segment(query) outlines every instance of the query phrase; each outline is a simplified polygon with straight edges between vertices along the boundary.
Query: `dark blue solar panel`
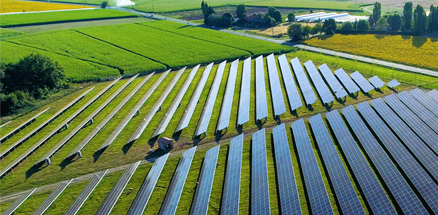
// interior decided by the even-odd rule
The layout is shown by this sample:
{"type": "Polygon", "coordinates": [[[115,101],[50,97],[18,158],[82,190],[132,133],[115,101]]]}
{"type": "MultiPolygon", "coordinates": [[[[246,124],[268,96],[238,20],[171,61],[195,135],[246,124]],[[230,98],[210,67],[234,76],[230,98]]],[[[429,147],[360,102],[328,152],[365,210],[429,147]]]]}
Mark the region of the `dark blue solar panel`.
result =
{"type": "Polygon", "coordinates": [[[256,120],[259,121],[267,118],[268,116],[267,100],[266,96],[265,79],[265,72],[264,67],[263,56],[259,56],[256,60],[256,64],[255,71],[256,75],[255,79],[256,105],[256,120]]]}
{"type": "Polygon", "coordinates": [[[302,103],[300,95],[298,91],[293,77],[285,54],[284,54],[277,58],[278,59],[280,66],[283,81],[286,91],[289,104],[292,111],[297,109],[301,107],[302,103]]]}
{"type": "Polygon", "coordinates": [[[270,214],[270,207],[269,186],[267,165],[266,146],[265,129],[260,130],[252,135],[252,149],[251,153],[252,157],[251,168],[251,214],[270,214]]]}
{"type": "Polygon", "coordinates": [[[349,75],[351,76],[351,77],[359,86],[365,93],[368,93],[374,89],[374,88],[362,75],[357,71],[349,75]]]}
{"type": "Polygon", "coordinates": [[[304,179],[304,183],[308,196],[311,208],[311,212],[314,214],[333,214],[333,210],[331,206],[318,164],[314,154],[312,145],[309,138],[305,124],[303,119],[300,119],[292,124],[293,133],[295,142],[297,149],[301,167],[303,173],[304,179]]]}
{"type": "Polygon", "coordinates": [[[326,104],[330,103],[334,101],[334,98],[318,71],[311,60],[309,60],[304,64],[307,71],[323,103],[326,104]]]}
{"type": "Polygon", "coordinates": [[[334,134],[345,156],[364,195],[366,201],[374,214],[397,214],[392,205],[367,162],[361,151],[357,145],[355,140],[346,126],[343,121],[337,110],[334,110],[326,114],[326,116],[334,134]]]}
{"type": "Polygon", "coordinates": [[[315,137],[316,142],[321,153],[326,168],[329,174],[330,180],[333,187],[339,204],[341,209],[342,213],[347,214],[365,214],[360,202],[352,185],[348,175],[339,156],[322,118],[320,114],[310,117],[309,123],[310,122],[313,133],[315,137]]]}
{"type": "Polygon", "coordinates": [[[272,54],[267,57],[268,74],[269,76],[271,98],[273,102],[274,116],[278,116],[286,112],[286,108],[285,106],[283,94],[279,78],[278,73],[276,62],[274,56],[274,54],[272,54]]]}
{"type": "Polygon", "coordinates": [[[391,160],[379,143],[357,113],[353,106],[349,106],[341,110],[351,128],[361,144],[366,153],[380,175],[401,209],[406,214],[428,214],[426,209],[416,195],[397,168],[392,162],[391,160]]]}
{"type": "Polygon", "coordinates": [[[438,213],[438,187],[424,169],[403,145],[372,109],[367,102],[362,102],[356,106],[359,111],[386,148],[414,186],[421,196],[432,210],[434,213],[438,213]]]}
{"type": "Polygon", "coordinates": [[[242,74],[241,85],[240,93],[239,102],[238,116],[237,125],[242,125],[247,122],[249,121],[250,102],[251,82],[251,56],[244,61],[242,74]]]}
{"type": "Polygon", "coordinates": [[[418,89],[411,90],[409,93],[416,99],[424,106],[429,110],[436,116],[438,117],[438,103],[431,99],[426,96],[424,92],[417,88],[418,89]]]}
{"type": "Polygon", "coordinates": [[[226,86],[226,88],[223,100],[219,118],[216,131],[219,132],[223,130],[228,128],[230,120],[231,112],[233,104],[233,102],[237,73],[239,63],[238,59],[231,63],[231,65],[226,86]]]}
{"type": "Polygon", "coordinates": [[[374,86],[375,89],[379,89],[383,87],[384,87],[385,83],[377,76],[374,76],[368,79],[370,83],[374,86]]]}
{"type": "Polygon", "coordinates": [[[295,75],[296,77],[305,101],[307,105],[309,105],[314,104],[317,100],[316,96],[304,71],[298,58],[295,58],[290,61],[295,75]]]}
{"type": "Polygon", "coordinates": [[[438,91],[435,89],[434,89],[430,91],[425,94],[431,99],[436,100],[434,101],[438,102],[438,91]]]}
{"type": "Polygon", "coordinates": [[[422,120],[433,130],[438,134],[438,119],[435,115],[422,105],[408,93],[405,91],[398,93],[397,97],[410,109],[422,120]]]}
{"type": "Polygon", "coordinates": [[[391,81],[387,83],[387,86],[391,88],[395,88],[401,84],[395,79],[391,80],[391,81]]]}
{"type": "Polygon", "coordinates": [[[275,164],[276,168],[279,193],[281,214],[302,214],[298,192],[295,179],[292,161],[285,127],[284,123],[273,128],[273,137],[275,156],[275,164]]]}
{"type": "Polygon", "coordinates": [[[342,68],[340,68],[334,72],[339,80],[341,81],[343,85],[350,94],[352,94],[356,93],[360,91],[359,87],[354,82],[342,68]]]}
{"type": "Polygon", "coordinates": [[[332,91],[336,96],[338,99],[343,98],[347,96],[347,92],[345,90],[336,78],[330,69],[327,65],[328,64],[324,64],[320,66],[319,65],[319,69],[324,78],[330,87],[332,91]]]}

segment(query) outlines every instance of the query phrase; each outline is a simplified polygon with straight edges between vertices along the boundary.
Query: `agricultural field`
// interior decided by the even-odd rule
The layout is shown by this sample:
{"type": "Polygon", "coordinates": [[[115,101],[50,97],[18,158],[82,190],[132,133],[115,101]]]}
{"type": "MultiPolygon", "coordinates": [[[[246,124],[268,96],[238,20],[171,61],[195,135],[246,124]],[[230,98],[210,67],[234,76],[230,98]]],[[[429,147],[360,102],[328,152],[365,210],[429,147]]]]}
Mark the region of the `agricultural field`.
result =
{"type": "Polygon", "coordinates": [[[27,25],[45,24],[52,23],[71,22],[76,21],[87,20],[110,19],[118,18],[137,17],[137,15],[130,13],[116,10],[106,9],[89,9],[85,10],[65,11],[59,11],[39,13],[31,13],[11,14],[1,15],[0,27],[20,26],[27,25]]]}
{"type": "Polygon", "coordinates": [[[0,13],[24,12],[45,11],[60,10],[75,9],[79,9],[90,8],[92,7],[79,5],[62,4],[58,3],[36,2],[29,1],[9,0],[2,0],[0,3],[0,13]]]}
{"type": "Polygon", "coordinates": [[[2,28],[0,28],[0,38],[4,38],[14,36],[22,35],[24,33],[22,32],[13,30],[2,28]]]}
{"type": "Polygon", "coordinates": [[[345,35],[337,34],[333,36],[322,36],[313,38],[305,41],[308,45],[326,48],[370,57],[380,59],[432,69],[438,69],[438,44],[438,39],[424,37],[408,36],[371,35],[345,35]]]}

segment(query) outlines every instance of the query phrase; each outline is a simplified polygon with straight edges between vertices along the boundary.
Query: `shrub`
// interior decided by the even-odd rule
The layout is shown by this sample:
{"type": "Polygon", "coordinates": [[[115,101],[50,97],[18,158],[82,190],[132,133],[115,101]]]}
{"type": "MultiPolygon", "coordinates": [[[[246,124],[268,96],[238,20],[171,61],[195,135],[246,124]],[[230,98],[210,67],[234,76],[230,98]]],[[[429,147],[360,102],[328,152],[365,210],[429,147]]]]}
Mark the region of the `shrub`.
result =
{"type": "Polygon", "coordinates": [[[344,22],[342,25],[341,30],[345,31],[349,31],[354,29],[354,27],[352,23],[350,22],[344,22]]]}

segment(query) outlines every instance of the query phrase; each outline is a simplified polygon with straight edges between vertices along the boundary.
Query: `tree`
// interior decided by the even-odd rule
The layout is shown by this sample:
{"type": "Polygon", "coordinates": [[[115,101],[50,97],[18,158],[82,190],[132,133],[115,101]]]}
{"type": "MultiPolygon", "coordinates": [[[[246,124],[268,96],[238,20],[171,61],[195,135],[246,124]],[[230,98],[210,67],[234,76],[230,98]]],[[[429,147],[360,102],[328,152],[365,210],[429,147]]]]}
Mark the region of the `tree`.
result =
{"type": "Polygon", "coordinates": [[[396,13],[394,14],[389,15],[388,19],[387,20],[388,23],[392,30],[396,31],[400,30],[400,29],[402,26],[402,19],[400,15],[396,13]]]}
{"type": "Polygon", "coordinates": [[[269,16],[275,19],[276,23],[281,23],[282,21],[282,16],[280,11],[274,7],[270,7],[269,6],[268,11],[269,16]]]}
{"type": "Polygon", "coordinates": [[[369,23],[371,24],[375,22],[374,19],[373,15],[371,14],[368,20],[369,23]]]}
{"type": "Polygon", "coordinates": [[[435,8],[432,4],[430,7],[430,11],[428,19],[428,28],[430,32],[432,32],[438,30],[438,6],[436,7],[435,8]]]}
{"type": "Polygon", "coordinates": [[[231,13],[227,12],[228,13],[224,13],[221,17],[219,21],[216,25],[220,27],[227,27],[231,26],[234,19],[233,15],[231,13]]]}
{"type": "Polygon", "coordinates": [[[214,9],[210,6],[208,6],[208,4],[206,2],[202,1],[201,6],[202,11],[204,16],[204,24],[208,25],[212,25],[207,21],[212,19],[211,18],[209,19],[208,17],[213,14],[215,14],[215,13],[214,9]]]}
{"type": "Polygon", "coordinates": [[[370,25],[368,21],[364,20],[359,20],[358,24],[357,25],[357,30],[364,31],[368,31],[370,29],[370,25]]]}
{"type": "Polygon", "coordinates": [[[426,32],[427,22],[427,18],[426,13],[424,9],[421,5],[417,5],[417,6],[414,11],[414,34],[419,35],[424,35],[426,32]]]}
{"type": "Polygon", "coordinates": [[[344,22],[342,25],[341,30],[346,31],[350,31],[354,29],[354,27],[352,23],[347,21],[348,22],[344,22]]]}
{"type": "Polygon", "coordinates": [[[312,34],[314,35],[319,33],[320,34],[322,30],[322,27],[321,23],[317,23],[311,30],[311,34],[312,34]]]}
{"type": "Polygon", "coordinates": [[[412,2],[406,2],[403,9],[403,15],[404,29],[408,31],[410,31],[412,28],[412,19],[413,13],[412,15],[413,6],[412,2]]]}
{"type": "Polygon", "coordinates": [[[288,27],[288,34],[292,41],[298,41],[302,39],[303,35],[303,28],[301,24],[295,23],[297,24],[293,24],[288,27]]]}
{"type": "Polygon", "coordinates": [[[108,1],[103,1],[101,4],[101,8],[105,9],[108,5],[108,1]]]}
{"type": "Polygon", "coordinates": [[[377,22],[381,17],[381,4],[379,2],[375,2],[373,10],[373,15],[372,13],[373,18],[373,22],[371,23],[370,24],[374,25],[376,21],[377,22]]]}
{"type": "Polygon", "coordinates": [[[241,4],[237,6],[236,13],[236,17],[240,19],[238,20],[246,18],[247,10],[246,6],[243,4],[241,4]]]}
{"type": "Polygon", "coordinates": [[[292,11],[291,13],[289,13],[287,17],[288,17],[288,22],[291,23],[295,21],[295,15],[292,11]]]}
{"type": "Polygon", "coordinates": [[[308,38],[311,32],[311,29],[313,29],[309,26],[305,26],[303,29],[303,34],[302,34],[304,38],[308,38]]]}
{"type": "Polygon", "coordinates": [[[329,19],[325,20],[322,27],[322,31],[326,33],[325,34],[329,35],[334,34],[337,28],[335,20],[331,18],[332,19],[329,19]]]}
{"type": "Polygon", "coordinates": [[[382,17],[377,21],[376,26],[377,24],[376,29],[380,31],[384,31],[387,30],[388,25],[389,26],[386,18],[382,17]]]}

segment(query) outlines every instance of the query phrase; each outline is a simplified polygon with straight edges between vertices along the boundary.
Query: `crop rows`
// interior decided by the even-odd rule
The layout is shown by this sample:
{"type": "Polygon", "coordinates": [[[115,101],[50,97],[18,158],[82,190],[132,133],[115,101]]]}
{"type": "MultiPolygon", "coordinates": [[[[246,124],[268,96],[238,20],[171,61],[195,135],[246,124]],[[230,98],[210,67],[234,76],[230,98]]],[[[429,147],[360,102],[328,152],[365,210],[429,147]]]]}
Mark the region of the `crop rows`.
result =
{"type": "Polygon", "coordinates": [[[76,5],[50,3],[42,2],[26,2],[11,0],[2,0],[0,4],[0,13],[22,12],[39,11],[59,10],[70,9],[76,9],[89,8],[88,6],[84,6],[76,5]]]}

